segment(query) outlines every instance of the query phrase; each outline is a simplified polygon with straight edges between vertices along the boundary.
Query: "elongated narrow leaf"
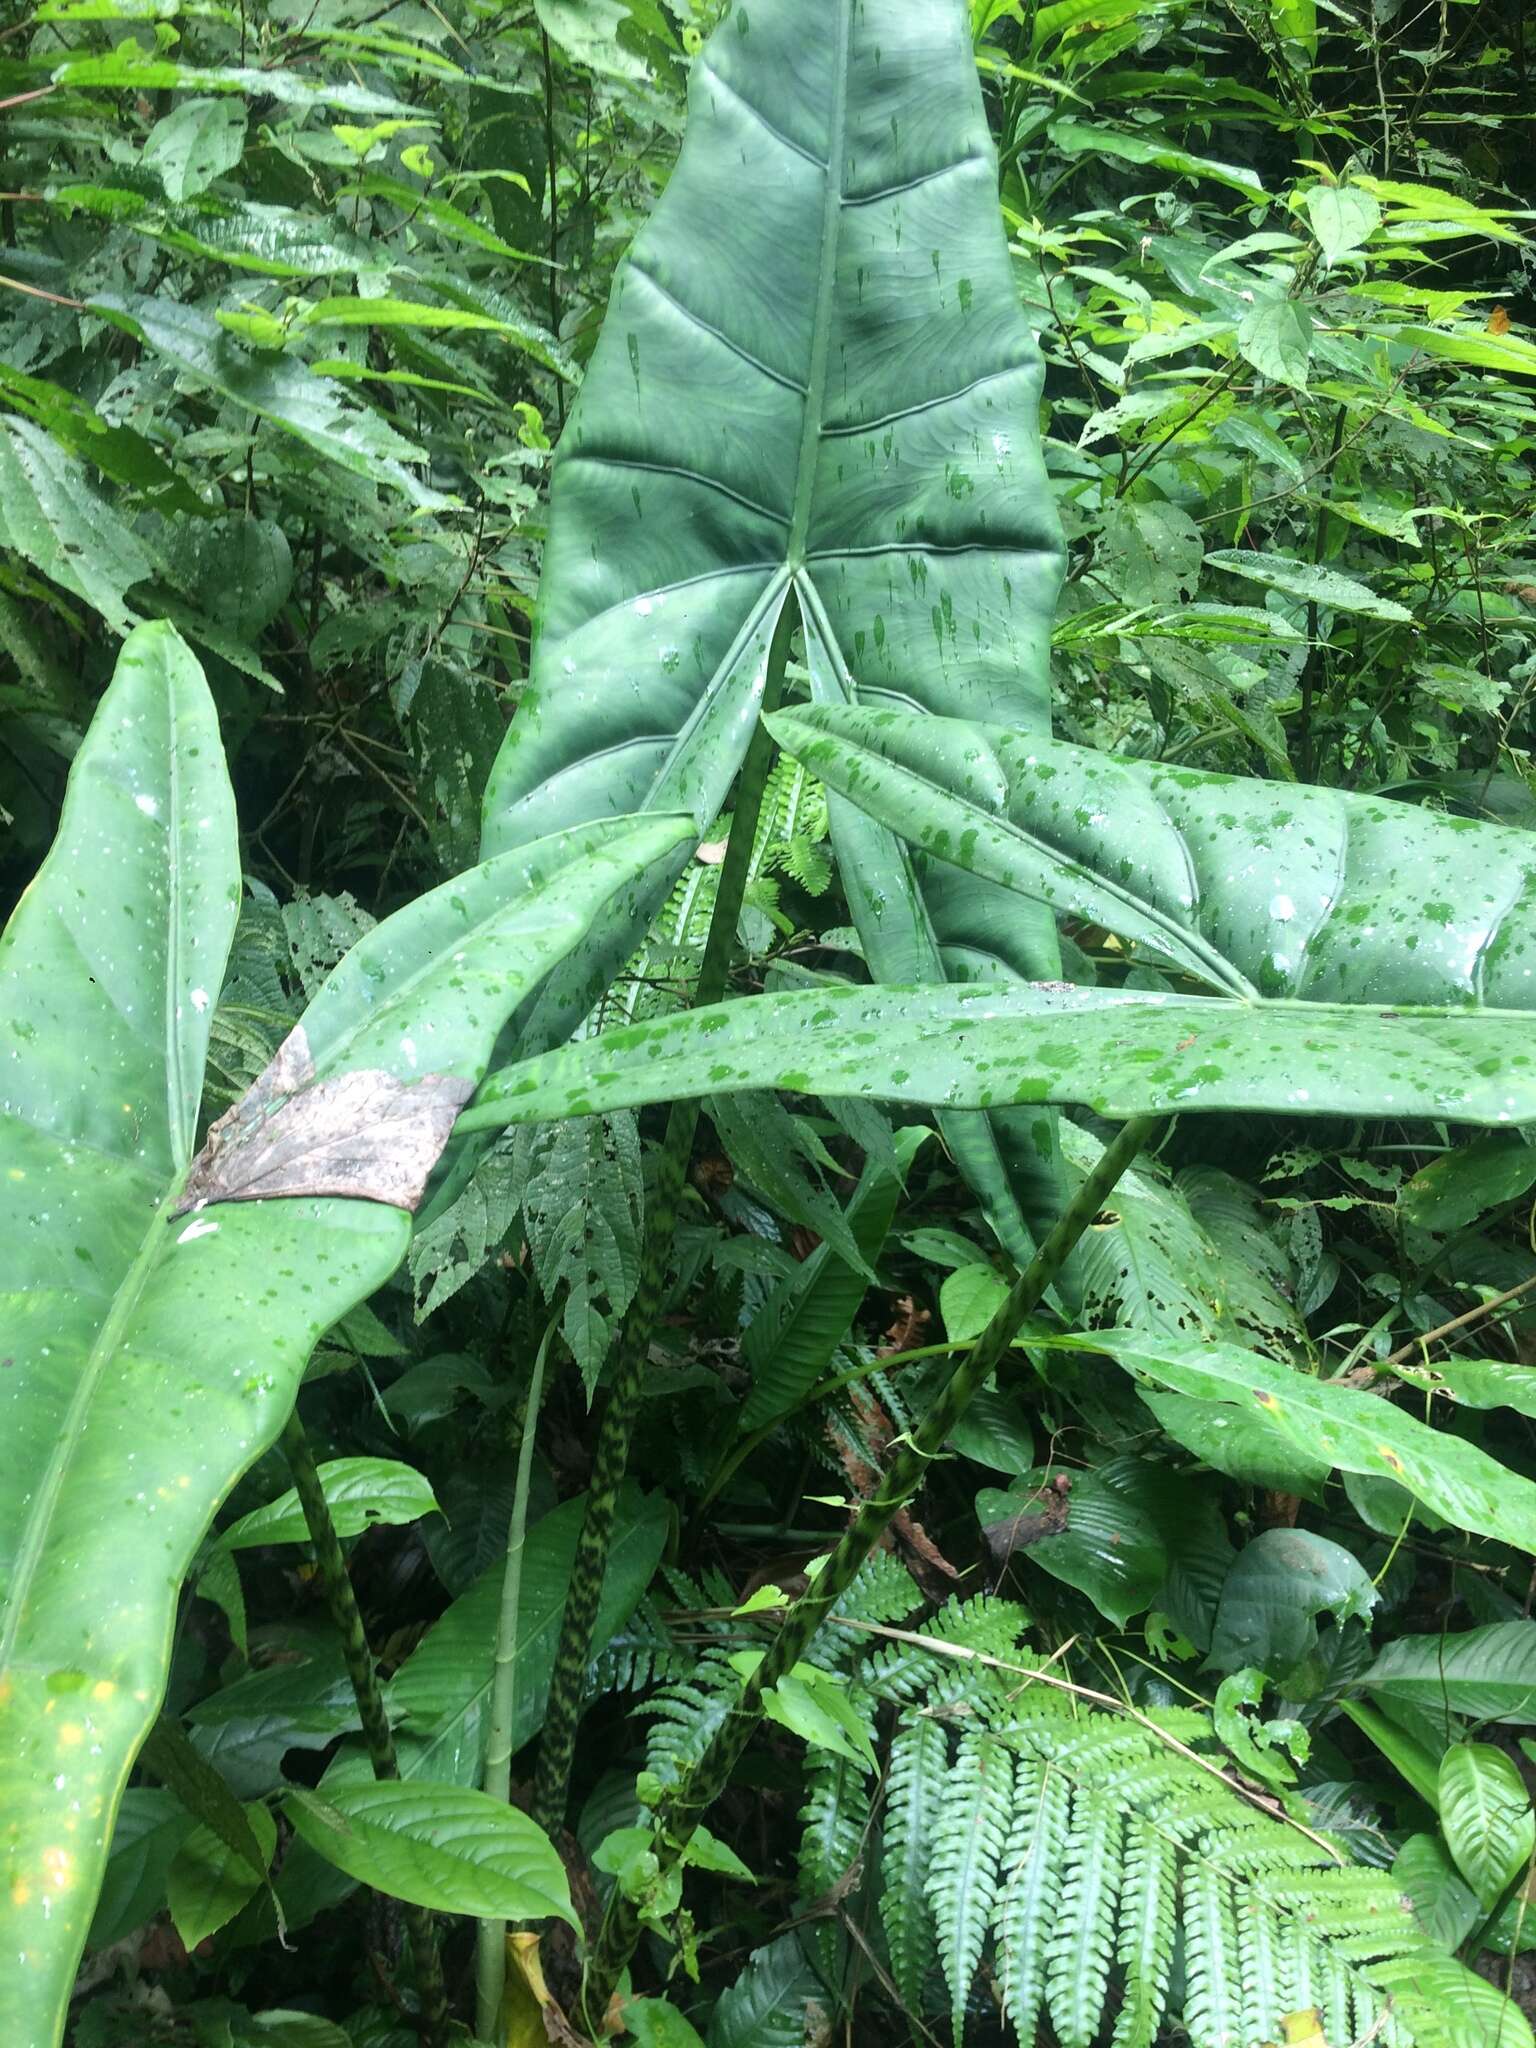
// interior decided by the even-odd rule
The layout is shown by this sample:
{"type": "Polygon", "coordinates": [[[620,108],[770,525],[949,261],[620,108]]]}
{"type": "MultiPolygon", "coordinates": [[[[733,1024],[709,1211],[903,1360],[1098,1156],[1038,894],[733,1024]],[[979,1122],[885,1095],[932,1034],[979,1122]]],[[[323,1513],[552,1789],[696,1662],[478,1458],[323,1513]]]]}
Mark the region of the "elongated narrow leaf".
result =
{"type": "MultiPolygon", "coordinates": [[[[691,809],[702,831],[720,811],[756,719],[772,638],[787,603],[798,612],[815,695],[828,702],[891,697],[926,711],[1009,716],[1030,729],[1047,728],[1046,637],[1060,576],[1061,545],[1038,450],[1039,355],[1021,314],[999,221],[994,163],[962,0],[774,0],[731,15],[692,65],[688,132],[678,167],[624,267],[557,464],[531,683],[487,789],[485,850],[495,852],[572,821],[655,807],[691,809]]],[[[923,878],[891,835],[839,803],[832,834],[854,915],[876,975],[900,983],[1057,970],[1050,919],[960,875],[923,878]]],[[[1048,1212],[1056,1199],[1049,1119],[1034,1114],[993,1127],[964,1119],[948,1134],[1011,1250],[1028,1243],[1011,1187],[1048,1212]]],[[[610,963],[639,940],[633,925],[608,934],[610,963]]]]}
{"type": "Polygon", "coordinates": [[[1362,1390],[1334,1385],[1231,1344],[1164,1343],[1135,1332],[1107,1331],[1061,1342],[1110,1354],[1154,1389],[1144,1396],[1177,1438],[1179,1418],[1160,1409],[1160,1388],[1265,1428],[1280,1449],[1293,1444],[1307,1463],[1326,1461],[1340,1471],[1392,1479],[1450,1523],[1536,1553],[1536,1483],[1506,1468],[1482,1450],[1362,1390]]]}
{"type": "Polygon", "coordinates": [[[577,1927],[563,1865],[552,1843],[526,1814],[475,1789],[435,1783],[378,1782],[337,1789],[326,1797],[296,1788],[288,1797],[287,1812],[302,1839],[353,1878],[398,1898],[435,1910],[510,1919],[558,1917],[577,1927]]]}
{"type": "MultiPolygon", "coordinates": [[[[277,1433],[317,1336],[389,1275],[406,1249],[409,1216],[383,1201],[299,1198],[177,1212],[192,1160],[210,1023],[239,902],[234,819],[214,708],[195,660],[168,626],[133,632],[73,770],[58,841],[0,941],[0,1004],[10,1047],[0,1105],[0,1296],[7,1368],[0,1372],[0,1591],[0,1939],[0,2039],[45,2045],[58,2037],[123,1784],[164,1689],[177,1586],[220,1499],[277,1433]]],[[[301,1024],[315,1087],[266,1103],[282,1117],[301,1166],[308,1102],[361,1071],[403,1097],[424,1079],[455,1101],[472,1089],[509,1007],[579,939],[590,917],[678,836],[676,820],[578,832],[462,877],[372,933],[323,988],[301,1024]]]]}
{"type": "Polygon", "coordinates": [[[1420,1710],[1440,1718],[1453,1713],[1474,1720],[1525,1726],[1536,1720],[1536,1621],[1516,1619],[1456,1633],[1402,1636],[1389,1643],[1357,1682],[1375,1698],[1420,1710]]]}
{"type": "Polygon", "coordinates": [[[1235,994],[1343,1002],[1536,1008],[1536,849],[1527,831],[1442,816],[1380,799],[1131,762],[1001,727],[919,720],[903,713],[814,709],[779,715],[775,733],[829,785],[926,850],[1153,949],[1198,979],[1235,994]]]}
{"type": "Polygon", "coordinates": [[[1012,983],[936,990],[850,987],[767,995],[631,1026],[497,1071],[457,1128],[488,1129],[733,1089],[764,1087],[948,1106],[1078,1102],[1109,1116],[1220,1109],[1448,1119],[1498,1125],[1536,1118],[1536,1034],[1528,1012],[1372,1008],[1333,1003],[1259,1002],[1012,983]]]}
{"type": "MultiPolygon", "coordinates": [[[[823,1374],[852,1323],[868,1284],[863,1274],[839,1256],[833,1246],[825,1242],[775,1288],[743,1334],[743,1354],[753,1374],[753,1386],[741,1413],[740,1428],[753,1430],[790,1412],[823,1374]]],[[[888,1233],[900,1193],[900,1180],[878,1161],[870,1160],[850,1202],[846,1222],[866,1262],[877,1260],[888,1233]]],[[[928,1133],[919,1128],[897,1134],[902,1167],[907,1166],[928,1133]]]]}

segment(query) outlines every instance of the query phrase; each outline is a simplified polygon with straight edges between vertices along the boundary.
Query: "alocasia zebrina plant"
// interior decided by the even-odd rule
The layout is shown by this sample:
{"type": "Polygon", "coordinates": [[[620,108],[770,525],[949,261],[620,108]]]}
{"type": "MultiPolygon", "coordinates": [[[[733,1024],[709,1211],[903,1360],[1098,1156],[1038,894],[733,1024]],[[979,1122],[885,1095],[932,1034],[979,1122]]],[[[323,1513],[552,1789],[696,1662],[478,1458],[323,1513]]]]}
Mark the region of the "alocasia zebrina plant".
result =
{"type": "MultiPolygon", "coordinates": [[[[995,167],[962,0],[763,0],[734,9],[693,64],[688,131],[675,175],[621,270],[589,373],[557,458],[530,685],[487,789],[484,849],[493,854],[570,823],[649,809],[690,810],[702,833],[724,805],[766,694],[774,694],[794,623],[819,701],[888,703],[1048,730],[1047,640],[1061,574],[1062,546],[1038,447],[1039,356],[1020,308],[997,206],[995,167]]],[[[894,837],[839,801],[832,831],[852,909],[876,977],[905,983],[1057,971],[1050,916],[975,879],[915,861],[894,837]]],[[[946,1119],[947,1134],[1010,1251],[1028,1251],[1026,1216],[1053,1213],[1056,1191],[1049,1120],[1029,1113],[946,1119]]],[[[550,1043],[570,1030],[575,966],[542,997],[524,1043],[550,1043]]],[[[589,997],[640,938],[643,920],[614,924],[583,958],[589,997]]]]}
{"type": "Polygon", "coordinates": [[[240,903],[235,817],[214,708],[198,664],[168,625],[135,630],[74,766],[57,842],[0,941],[0,1010],[5,1035],[0,1188],[0,1444],[0,1948],[0,2040],[41,2048],[59,2036],[123,1784],[163,1693],[178,1588],[219,1501],[280,1430],[317,1336],[387,1278],[405,1253],[413,1207],[458,1106],[475,1087],[507,1012],[689,827],[668,817],[583,828],[472,870],[376,927],[337,968],[257,1086],[193,1163],[209,1031],[240,903]]]}

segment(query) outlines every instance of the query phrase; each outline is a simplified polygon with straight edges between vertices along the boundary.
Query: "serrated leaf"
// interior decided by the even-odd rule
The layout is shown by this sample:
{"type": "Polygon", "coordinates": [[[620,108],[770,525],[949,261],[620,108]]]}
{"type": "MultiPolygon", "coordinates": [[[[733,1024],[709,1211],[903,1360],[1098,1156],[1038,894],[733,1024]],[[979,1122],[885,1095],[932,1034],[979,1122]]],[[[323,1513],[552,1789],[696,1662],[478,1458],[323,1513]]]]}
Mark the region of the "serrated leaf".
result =
{"type": "Polygon", "coordinates": [[[1381,207],[1373,195],[1360,186],[1347,183],[1343,185],[1315,185],[1306,194],[1304,203],[1326,265],[1329,269],[1364,246],[1381,223],[1381,207]]]}
{"type": "Polygon", "coordinates": [[[1206,559],[1209,565],[1324,608],[1402,623],[1411,623],[1413,615],[1402,605],[1379,596],[1359,581],[1325,565],[1312,564],[1286,556],[1245,549],[1214,550],[1206,559]]]}
{"type": "Polygon", "coordinates": [[[135,616],[126,603],[126,591],[152,575],[155,564],[136,534],[93,488],[60,444],[43,428],[25,419],[0,420],[0,543],[87,604],[120,633],[128,631],[135,616]]]}
{"type": "Polygon", "coordinates": [[[395,432],[380,415],[350,399],[335,382],[320,377],[294,358],[253,355],[231,339],[205,312],[170,299],[105,293],[92,301],[92,310],[135,337],[194,382],[217,391],[242,411],[267,419],[342,468],[402,493],[411,503],[427,508],[441,502],[408,467],[426,461],[422,451],[395,432]]]}
{"type": "Polygon", "coordinates": [[[1252,304],[1245,308],[1237,328],[1238,348],[1246,360],[1270,381],[1306,389],[1313,339],[1312,321],[1305,305],[1282,292],[1256,293],[1252,304]]]}

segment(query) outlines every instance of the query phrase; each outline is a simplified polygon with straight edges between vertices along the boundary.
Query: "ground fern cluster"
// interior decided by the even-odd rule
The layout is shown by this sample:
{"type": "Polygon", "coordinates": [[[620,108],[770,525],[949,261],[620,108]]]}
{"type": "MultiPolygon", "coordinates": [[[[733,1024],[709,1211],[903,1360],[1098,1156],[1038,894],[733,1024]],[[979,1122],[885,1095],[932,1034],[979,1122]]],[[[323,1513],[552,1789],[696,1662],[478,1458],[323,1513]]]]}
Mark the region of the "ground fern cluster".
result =
{"type": "MultiPolygon", "coordinates": [[[[1067,1664],[1031,1653],[1029,1618],[1015,1603],[985,1595],[955,1600],[914,1623],[912,1580],[892,1556],[876,1559],[837,1618],[826,1656],[878,1755],[877,1769],[850,1752],[807,1748],[797,1868],[805,1940],[831,1987],[846,1969],[845,1923],[861,1899],[875,1908],[861,1933],[877,1947],[886,1994],[925,2032],[950,2023],[955,2041],[1001,2020],[1022,2045],[1053,2038],[1064,2048],[1145,2048],[1181,2029],[1198,2048],[1251,2048],[1288,2038],[1298,2015],[1313,2014],[1327,2044],[1380,2040],[1400,2048],[1463,2048],[1492,2038],[1501,2001],[1491,1988],[1427,1941],[1399,1884],[1316,1826],[1302,1798],[1287,1804],[1241,1776],[1202,1707],[1116,1705],[1066,1676],[1067,1664]]],[[[693,1649],[687,1674],[664,1680],[647,1700],[648,1767],[665,1781],[687,1773],[726,1717],[740,1689],[722,1622],[714,1620],[718,1641],[693,1649]]],[[[635,1674],[664,1668],[660,1648],[635,1674]]]]}

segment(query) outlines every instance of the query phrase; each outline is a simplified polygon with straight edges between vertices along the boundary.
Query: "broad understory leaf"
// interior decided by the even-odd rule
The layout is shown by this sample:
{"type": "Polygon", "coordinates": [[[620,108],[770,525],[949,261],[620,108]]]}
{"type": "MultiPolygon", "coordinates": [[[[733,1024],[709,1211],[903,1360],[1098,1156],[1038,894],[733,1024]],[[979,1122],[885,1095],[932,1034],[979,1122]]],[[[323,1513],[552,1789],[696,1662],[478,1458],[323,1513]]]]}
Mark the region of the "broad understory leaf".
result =
{"type": "MultiPolygon", "coordinates": [[[[7,1171],[0,1187],[0,1280],[9,1367],[0,1378],[6,1486],[0,1492],[0,1856],[0,1927],[9,1961],[0,1981],[0,2038],[43,2044],[57,2038],[128,1768],[159,1707],[178,1588],[218,1502],[279,1431],[314,1341],[399,1264],[410,1232],[407,1211],[373,1198],[219,1202],[178,1214],[192,1162],[209,1028],[239,905],[234,816],[214,707],[197,664],[169,626],[135,630],[75,764],[56,845],[0,941],[0,1006],[12,1043],[0,1111],[7,1171]]],[[[509,1007],[580,938],[592,914],[680,835],[676,819],[579,832],[459,878],[372,932],[328,980],[295,1031],[320,1088],[279,1099],[263,1078],[306,1185],[308,1095],[363,1073],[404,1100],[423,1082],[461,1102],[477,1081],[509,1007]]],[[[366,1190],[379,1150],[360,1172],[333,1148],[321,1184],[366,1190]]],[[[423,1177],[433,1160],[413,1141],[413,1172],[423,1177]]]]}
{"type": "Polygon", "coordinates": [[[1485,1911],[1492,1909],[1505,1889],[1528,1862],[1536,1842],[1536,1822],[1522,1777],[1508,1754],[1490,1744],[1470,1742],[1451,1746],[1441,1761],[1437,1789],[1442,1832],[1455,1863],[1485,1911]]]}
{"type": "Polygon", "coordinates": [[[775,735],[833,789],[936,856],[1047,902],[1059,915],[1095,923],[1213,988],[1244,998],[1302,998],[1316,1002],[1536,1009],[1536,854],[1530,833],[1349,793],[1139,763],[1001,727],[922,721],[898,712],[812,708],[775,717],[775,735]]]}
{"type": "MultiPolygon", "coordinates": [[[[317,1472],[337,1535],[349,1538],[376,1524],[405,1525],[439,1509],[427,1478],[402,1462],[374,1457],[349,1457],[320,1464],[317,1472]]],[[[224,1550],[309,1541],[309,1532],[296,1489],[291,1489],[270,1503],[249,1513],[219,1535],[218,1546],[224,1550]]]]}
{"type": "Polygon", "coordinates": [[[1416,1418],[1376,1395],[1326,1381],[1232,1345],[1160,1342],[1140,1332],[1102,1331],[1051,1342],[1110,1355],[1144,1381],[1143,1396],[1173,1440],[1189,1443],[1207,1461],[1239,1478],[1255,1477],[1254,1459],[1267,1460],[1261,1482],[1312,1495],[1330,1470],[1390,1479],[1449,1523],[1536,1553],[1536,1482],[1506,1468],[1476,1446],[1416,1418]]]}
{"type": "Polygon", "coordinates": [[[558,1917],[577,1927],[564,1868],[554,1846],[526,1813],[475,1789],[445,1783],[384,1781],[335,1788],[323,1795],[295,1787],[284,1806],[300,1838],[349,1876],[387,1894],[433,1910],[513,1920],[558,1917]]]}
{"type": "Polygon", "coordinates": [[[1385,1705],[1421,1710],[1443,1722],[1448,1714],[1521,1726],[1536,1720],[1536,1622],[1521,1618],[1445,1635],[1404,1635],[1387,1644],[1357,1683],[1385,1705]]]}
{"type": "MultiPolygon", "coordinates": [[[[499,1555],[429,1629],[388,1687],[402,1779],[475,1786],[480,1781],[488,1722],[498,1608],[504,1575],[504,1555],[499,1555]]],[[[575,1497],[543,1516],[529,1532],[523,1558],[517,1657],[521,1673],[511,1738],[514,1754],[537,1733],[544,1719],[551,1671],[585,1498],[575,1497]]],[[[664,1498],[627,1486],[620,1498],[593,1638],[596,1655],[636,1607],[661,1558],[669,1524],[664,1498]]],[[[303,1844],[294,1846],[276,1885],[287,1924],[297,1930],[348,1893],[351,1882],[303,1844]]],[[[358,1740],[340,1747],[317,1788],[325,1800],[344,1787],[373,1783],[367,1749],[358,1740]]]]}
{"type": "MultiPolygon", "coordinates": [[[[1043,732],[1047,723],[1046,639],[1061,573],[1061,543],[1037,445],[1040,360],[1020,310],[997,210],[995,162],[960,0],[784,0],[726,21],[692,64],[689,125],[679,165],[620,273],[580,400],[559,446],[529,688],[487,788],[484,850],[495,853],[572,822],[653,808],[690,810],[702,834],[720,812],[756,721],[776,629],[792,603],[818,700],[896,701],[926,712],[1008,717],[1043,732]]],[[[831,829],[854,917],[876,976],[901,983],[1056,971],[1051,920],[972,879],[918,868],[891,836],[839,802],[831,829]]],[[[1049,1119],[959,1120],[948,1136],[1011,1252],[1029,1242],[1014,1190],[1039,1214],[1057,1204],[1049,1119]]],[[[642,915],[581,956],[589,997],[642,937],[642,915]]],[[[542,1002],[527,1043],[552,1043],[569,976],[542,1002]]]]}
{"type": "Polygon", "coordinates": [[[756,997],[629,1027],[498,1070],[458,1121],[460,1131],[597,1113],[729,1089],[762,1088],[940,1106],[987,1107],[1013,1103],[1081,1103],[1109,1117],[1217,1109],[1351,1116],[1433,1117],[1500,1126],[1536,1120],[1536,1034],[1528,1011],[1366,1007],[1339,1003],[1257,1001],[1012,983],[947,989],[837,986],[756,997]]]}

